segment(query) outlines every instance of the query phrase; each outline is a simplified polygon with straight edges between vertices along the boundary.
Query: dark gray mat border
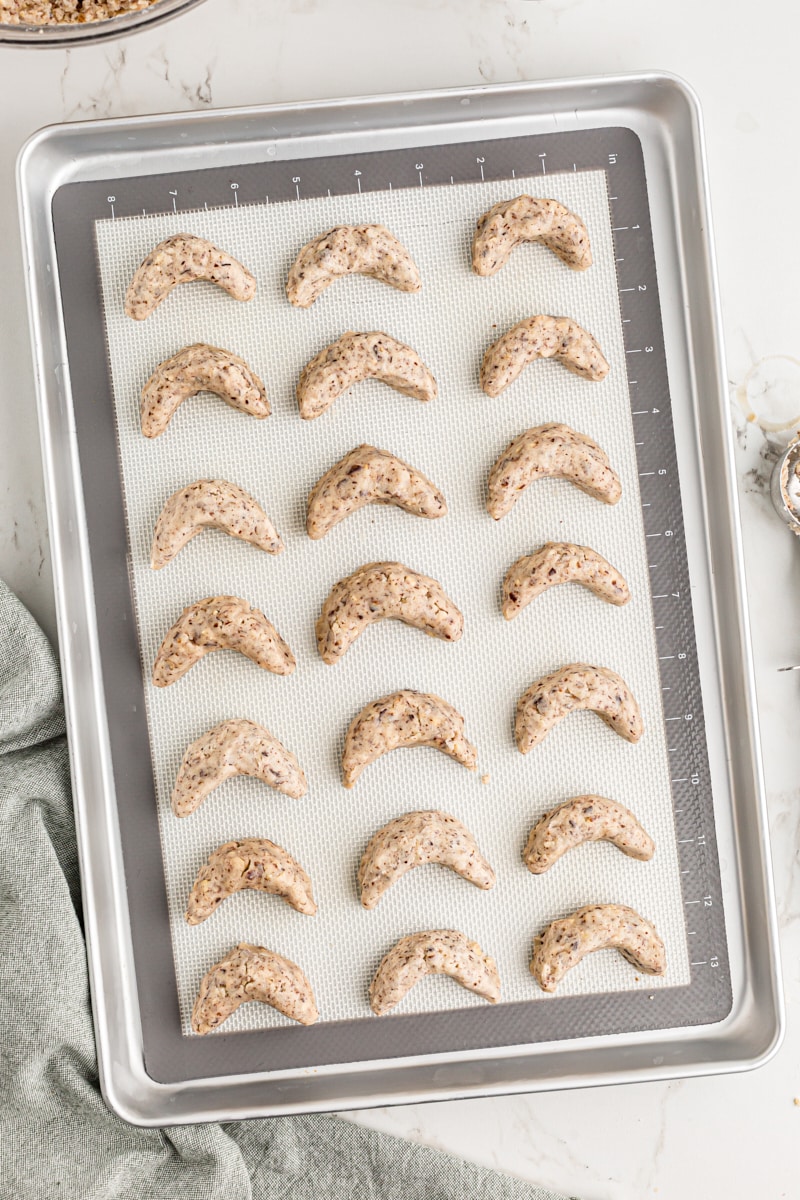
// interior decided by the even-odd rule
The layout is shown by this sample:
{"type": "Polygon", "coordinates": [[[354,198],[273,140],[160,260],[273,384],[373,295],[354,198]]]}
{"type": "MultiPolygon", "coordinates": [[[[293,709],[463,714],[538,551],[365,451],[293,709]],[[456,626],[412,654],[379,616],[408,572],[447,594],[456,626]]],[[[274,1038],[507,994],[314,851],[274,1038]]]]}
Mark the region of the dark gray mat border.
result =
{"type": "Polygon", "coordinates": [[[64,185],[53,197],[53,218],[88,529],[96,609],[147,1072],[157,1083],[490,1048],[716,1023],[729,1015],[732,999],[674,435],[643,156],[638,137],[628,128],[603,129],[299,160],[64,185]],[[573,170],[602,169],[607,172],[622,307],[629,315],[625,330],[626,351],[637,354],[633,403],[658,416],[657,429],[637,451],[643,496],[656,495],[659,510],[645,509],[645,520],[673,532],[653,573],[653,609],[657,630],[664,601],[670,602],[670,629],[676,628],[675,601],[679,605],[682,661],[665,658],[675,650],[657,633],[662,681],[681,713],[691,712],[692,720],[675,721],[675,762],[684,764],[673,783],[684,895],[693,928],[691,982],[687,987],[592,997],[568,997],[456,1011],[217,1035],[200,1040],[181,1034],[146,717],[142,669],[129,576],[129,550],[94,238],[95,220],[173,210],[279,201],[364,190],[444,185],[481,179],[509,179],[513,195],[513,174],[573,170]]]}

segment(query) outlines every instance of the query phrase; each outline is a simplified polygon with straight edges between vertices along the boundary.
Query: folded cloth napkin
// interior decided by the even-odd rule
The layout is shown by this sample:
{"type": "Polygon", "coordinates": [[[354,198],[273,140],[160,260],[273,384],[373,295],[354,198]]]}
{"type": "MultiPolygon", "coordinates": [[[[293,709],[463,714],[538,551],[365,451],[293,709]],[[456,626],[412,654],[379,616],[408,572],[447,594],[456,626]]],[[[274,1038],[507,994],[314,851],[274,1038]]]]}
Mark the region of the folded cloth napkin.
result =
{"type": "Polygon", "coordinates": [[[0,1195],[18,1200],[56,1196],[63,1200],[170,1200],[184,1194],[197,1200],[305,1200],[339,1197],[349,1200],[480,1200],[559,1200],[550,1192],[428,1148],[374,1132],[334,1116],[291,1117],[154,1129],[132,1128],[109,1111],[100,1096],[91,1020],[66,739],[58,669],[46,638],[16,597],[0,582],[0,981],[0,1054],[3,1074],[0,1097],[0,1195]]]}

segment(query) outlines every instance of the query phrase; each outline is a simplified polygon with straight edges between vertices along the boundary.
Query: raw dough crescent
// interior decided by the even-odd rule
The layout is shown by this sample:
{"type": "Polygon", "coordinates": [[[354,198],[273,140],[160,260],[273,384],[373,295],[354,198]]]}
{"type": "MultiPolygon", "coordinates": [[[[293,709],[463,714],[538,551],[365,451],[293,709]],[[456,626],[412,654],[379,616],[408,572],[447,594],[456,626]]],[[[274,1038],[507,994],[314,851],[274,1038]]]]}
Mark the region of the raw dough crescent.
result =
{"type": "Polygon", "coordinates": [[[407,872],[421,865],[437,863],[449,868],[477,887],[487,891],[495,885],[495,872],[480,852],[473,835],[458,819],[437,809],[407,813],[391,821],[373,835],[363,854],[358,871],[358,880],[363,908],[373,909],[386,892],[407,872]]]}
{"type": "Polygon", "coordinates": [[[195,1033],[204,1035],[219,1027],[243,1002],[258,1001],[268,1004],[284,1015],[303,1025],[313,1025],[319,1015],[310,982],[297,964],[267,948],[240,942],[230,953],[211,967],[202,980],[192,1014],[192,1027],[195,1033]]]}
{"type": "Polygon", "coordinates": [[[218,528],[234,537],[248,542],[273,555],[281,553],[284,547],[281,538],[267,515],[253,497],[237,485],[224,480],[200,479],[176,492],[166,501],[156,524],[151,552],[151,567],[155,570],[161,569],[173,560],[187,543],[207,528],[218,528]]]}
{"type": "Polygon", "coordinates": [[[641,861],[649,861],[656,850],[653,840],[630,811],[619,803],[597,795],[583,795],[567,801],[556,808],[544,814],[530,832],[522,857],[532,874],[543,874],[567,852],[587,842],[604,840],[610,842],[628,856],[641,861]]]}
{"type": "Polygon", "coordinates": [[[244,718],[224,721],[206,732],[188,747],[183,757],[171,798],[173,812],[178,817],[190,816],[216,788],[227,779],[241,775],[257,778],[269,786],[293,798],[301,798],[307,791],[305,775],[295,756],[264,727],[244,718]]]}
{"type": "Polygon", "coordinates": [[[369,504],[394,505],[414,515],[429,519],[436,519],[447,514],[447,505],[444,496],[427,478],[411,466],[387,451],[364,444],[353,449],[320,478],[309,496],[306,526],[308,536],[315,540],[322,538],[342,520],[369,504]]]}
{"type": "Polygon", "coordinates": [[[409,935],[401,939],[386,955],[379,966],[370,986],[370,1004],[376,1015],[383,1016],[399,1004],[409,991],[426,976],[432,974],[447,974],[463,987],[494,1004],[500,999],[500,980],[495,960],[461,932],[453,930],[432,930],[409,935]]]}
{"type": "Polygon", "coordinates": [[[589,547],[568,543],[556,543],[548,542],[532,555],[522,557],[512,564],[504,578],[502,611],[506,620],[512,620],[537,596],[551,587],[570,582],[579,583],[601,599],[615,606],[624,606],[630,598],[629,586],[619,572],[601,555],[589,547]]]}
{"type": "Polygon", "coordinates": [[[477,751],[464,735],[464,719],[455,708],[438,696],[409,690],[401,690],[372,702],[364,707],[352,721],[346,736],[342,762],[344,787],[352,788],[365,767],[387,752],[401,747],[430,746],[446,754],[472,771],[477,768],[477,751]]]}
{"type": "Polygon", "coordinates": [[[170,358],[159,364],[143,388],[140,403],[140,418],[142,433],[152,439],[164,433],[175,413],[184,401],[204,391],[210,392],[224,401],[229,407],[259,419],[267,418],[271,411],[264,384],[246,362],[227,350],[201,342],[183,348],[170,358]]]}
{"type": "Polygon", "coordinates": [[[198,281],[209,281],[219,286],[235,299],[241,301],[250,301],[256,293],[256,281],[249,271],[238,261],[209,241],[195,235],[178,233],[158,244],[148,255],[137,269],[126,292],[125,313],[134,320],[144,320],[156,309],[177,285],[198,281]]]}
{"type": "Polygon", "coordinates": [[[619,478],[611,466],[604,450],[591,439],[563,424],[553,423],[529,429],[513,441],[497,459],[490,471],[487,487],[487,511],[497,521],[509,513],[518,499],[533,481],[545,478],[565,479],[582,491],[605,504],[614,505],[621,499],[622,487],[619,478]]]}
{"type": "Polygon", "coordinates": [[[237,650],[263,669],[279,675],[289,675],[295,670],[296,662],[291,650],[265,615],[242,598],[234,596],[213,596],[200,601],[186,608],[164,637],[153,668],[152,681],[156,687],[165,687],[174,683],[207,654],[222,649],[237,650]]]}
{"type": "Polygon", "coordinates": [[[213,851],[198,872],[187,905],[186,922],[194,927],[206,920],[225,899],[242,890],[254,890],[281,896],[295,911],[314,916],[317,910],[309,876],[285,849],[264,838],[248,838],[226,843],[213,851]]]}
{"type": "Polygon", "coordinates": [[[564,919],[554,921],[535,940],[530,970],[544,992],[553,992],[567,971],[578,964],[588,953],[607,948],[615,948],[638,970],[647,974],[664,975],[666,970],[666,954],[664,944],[653,925],[631,908],[616,904],[585,906],[564,919]]]}
{"type": "Polygon", "coordinates": [[[335,584],[325,601],[316,624],[317,646],[322,660],[329,665],[337,663],[370,624],[386,619],[395,619],[421,630],[429,636],[451,642],[459,641],[463,631],[463,616],[437,580],[423,575],[397,562],[367,563],[351,575],[335,584]]]}
{"type": "Polygon", "coordinates": [[[309,308],[326,288],[337,279],[355,273],[368,276],[405,292],[418,292],[422,286],[419,271],[407,248],[385,226],[375,224],[356,226],[338,226],[314,238],[302,248],[288,275],[286,287],[287,299],[296,307],[309,308]]]}
{"type": "Polygon", "coordinates": [[[480,372],[480,386],[486,394],[493,397],[498,395],[517,379],[523,369],[538,359],[554,358],[570,372],[584,379],[599,383],[605,378],[610,368],[595,338],[572,318],[538,314],[520,322],[490,346],[485,353],[480,372]]]}
{"type": "Polygon", "coordinates": [[[536,681],[523,693],[518,702],[515,725],[515,737],[518,749],[524,755],[547,736],[556,723],[572,712],[586,710],[594,711],[622,738],[633,743],[639,742],[644,730],[641,714],[635,698],[623,679],[610,669],[582,663],[572,663],[536,681]]]}
{"type": "Polygon", "coordinates": [[[545,245],[573,270],[584,271],[592,265],[592,254],[588,232],[581,218],[556,200],[520,195],[513,199],[499,201],[479,219],[472,245],[472,265],[475,272],[482,276],[493,276],[507,263],[515,247],[524,242],[538,242],[545,245]]]}
{"type": "Polygon", "coordinates": [[[320,416],[346,391],[357,383],[372,377],[401,393],[423,402],[433,400],[437,394],[436,380],[415,350],[381,331],[368,332],[348,332],[318,353],[302,370],[296,388],[296,392],[300,414],[304,420],[312,420],[320,416]]]}

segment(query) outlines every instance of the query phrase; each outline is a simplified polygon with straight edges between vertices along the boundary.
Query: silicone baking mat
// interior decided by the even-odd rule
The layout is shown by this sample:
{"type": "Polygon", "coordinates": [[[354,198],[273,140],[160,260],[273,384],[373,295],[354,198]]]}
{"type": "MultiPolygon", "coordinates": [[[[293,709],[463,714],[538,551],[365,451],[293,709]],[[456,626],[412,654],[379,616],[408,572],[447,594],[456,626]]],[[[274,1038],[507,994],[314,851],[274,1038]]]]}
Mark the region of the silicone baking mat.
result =
{"type": "MultiPolygon", "coordinates": [[[[642,482],[667,470],[642,471],[634,378],[629,371],[608,170],[502,171],[500,179],[430,184],[419,161],[419,185],[363,190],[358,169],[350,177],[357,191],[304,195],[305,163],[292,178],[295,197],[240,204],[203,206],[181,211],[121,215],[94,223],[124,502],[181,1030],[193,1042],[188,1019],[201,976],[239,940],[267,945],[301,964],[313,983],[324,1025],[386,1025],[370,1015],[366,988],[382,955],[405,932],[437,927],[460,928],[497,959],[507,1013],[550,1004],[527,972],[532,938],[551,920],[589,902],[631,904],[655,923],[667,945],[668,971],[663,979],[641,976],[612,951],[592,956],[562,982],[557,999],[564,1013],[570,997],[615,999],[614,1029],[651,1027],[638,1007],[623,1015],[626,995],[687,992],[693,964],[687,930],[674,802],[677,743],[663,707],[665,661],[674,656],[692,671],[691,607],[681,609],[681,654],[660,654],[656,613],[642,482]],[[465,614],[465,637],[449,646],[391,621],[369,629],[335,668],[322,664],[314,645],[314,621],[332,584],[367,561],[393,559],[438,578],[465,614]],[[354,872],[370,834],[395,815],[424,806],[450,811],[470,828],[498,874],[497,888],[484,894],[440,867],[417,870],[395,886],[373,913],[359,907],[354,872]],[[278,679],[231,653],[211,655],[169,690],[153,689],[148,676],[161,638],[183,608],[202,596],[242,595],[275,623],[298,657],[295,675],[278,679]],[[186,821],[173,817],[168,799],[184,749],[209,727],[233,715],[262,722],[296,753],[310,780],[307,797],[294,802],[246,778],[225,783],[186,821]],[[475,775],[431,750],[398,751],[369,767],[351,792],[340,786],[340,755],[347,724],[364,703],[403,686],[441,694],[461,711],[480,758],[475,775]],[[500,524],[485,514],[485,476],[498,453],[525,427],[560,420],[600,442],[623,480],[623,500],[609,509],[558,480],[536,484],[500,524]],[[305,501],[316,478],[359,442],[371,442],[412,463],[441,486],[451,510],[444,520],[426,523],[391,508],[369,507],[314,544],[304,535],[305,501]],[[316,422],[300,421],[293,387],[304,362],[348,329],[383,329],[416,348],[438,377],[439,397],[425,406],[373,382],[361,383],[316,422]],[[641,704],[647,733],[637,747],[626,744],[592,714],[573,715],[524,759],[514,748],[512,732],[516,697],[538,676],[574,660],[608,665],[625,677],[641,704]],[[304,241],[336,223],[385,223],[408,246],[422,270],[423,291],[410,296],[358,277],[337,283],[307,312],[290,307],[283,292],[287,269],[304,241]],[[227,347],[246,359],[267,384],[274,414],[262,423],[233,412],[210,395],[188,400],[156,442],[142,438],[137,417],[140,388],[158,362],[197,340],[227,347]],[[287,550],[276,559],[213,530],[194,540],[165,571],[151,572],[148,552],[157,515],[171,492],[201,476],[232,479],[259,499],[282,533],[287,550]],[[483,280],[470,271],[469,248],[475,221],[495,200],[524,191],[558,198],[581,214],[590,229],[595,265],[583,275],[571,272],[543,247],[521,247],[498,276],[483,280]],[[320,913],[303,918],[276,899],[245,892],[229,900],[203,925],[190,929],[182,918],[192,879],[210,851],[229,839],[257,835],[284,845],[311,874],[320,913]],[[206,236],[244,261],[259,280],[256,299],[243,306],[207,284],[178,289],[145,323],[133,323],[121,310],[126,285],[139,260],[161,239],[179,230],[206,236]],[[632,808],[652,834],[658,849],[651,863],[637,863],[605,844],[583,847],[540,878],[529,875],[520,858],[528,830],[545,809],[583,791],[613,796],[632,808]],[[496,400],[481,393],[476,376],[485,346],[534,311],[569,314],[595,334],[612,367],[602,385],[580,380],[553,362],[538,363],[496,400]],[[509,624],[499,614],[500,584],[510,562],[550,539],[592,544],[626,575],[634,598],[623,610],[610,607],[579,587],[554,588],[509,624]]],[[[488,1008],[447,979],[427,979],[399,1007],[400,1014],[488,1008]]],[[[223,1030],[289,1032],[286,1019],[264,1005],[241,1006],[223,1030]]],[[[693,763],[702,749],[702,712],[694,680],[693,763]]],[[[590,1028],[578,1020],[544,1036],[572,1036],[590,1028]]],[[[340,182],[346,159],[327,162],[340,182]]],[[[667,535],[680,542],[680,523],[671,519],[667,535]]]]}

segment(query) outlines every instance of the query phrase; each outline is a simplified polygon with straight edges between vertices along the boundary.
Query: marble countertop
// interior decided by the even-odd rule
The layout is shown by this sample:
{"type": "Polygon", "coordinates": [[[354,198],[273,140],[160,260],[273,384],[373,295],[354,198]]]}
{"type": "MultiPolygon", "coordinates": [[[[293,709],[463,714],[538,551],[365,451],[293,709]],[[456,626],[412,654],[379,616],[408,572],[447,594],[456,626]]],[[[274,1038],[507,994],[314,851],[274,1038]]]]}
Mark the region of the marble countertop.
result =
{"type": "Polygon", "coordinates": [[[799,240],[787,233],[800,193],[796,80],[784,48],[800,42],[800,8],[786,0],[774,0],[768,20],[743,19],[726,0],[674,0],[655,9],[629,0],[369,0],[210,0],[176,22],[117,42],[67,51],[0,48],[0,212],[4,230],[4,271],[0,286],[0,401],[7,433],[0,441],[0,572],[52,636],[56,631],[31,368],[17,223],[13,161],[24,139],[42,124],[91,118],[517,80],[661,69],[680,74],[696,88],[704,108],[730,388],[731,419],[735,426],[748,585],[788,1010],[788,1036],[778,1054],[760,1070],[736,1076],[375,1110],[357,1115],[360,1121],[470,1157],[586,1200],[640,1200],[647,1196],[702,1200],[718,1196],[796,1197],[800,1103],[800,784],[794,770],[799,676],[777,668],[800,660],[800,637],[792,588],[800,585],[800,547],[772,512],[766,487],[777,435],[765,435],[761,424],[800,417],[799,240]],[[760,226],[780,213],[779,235],[760,226]]]}

